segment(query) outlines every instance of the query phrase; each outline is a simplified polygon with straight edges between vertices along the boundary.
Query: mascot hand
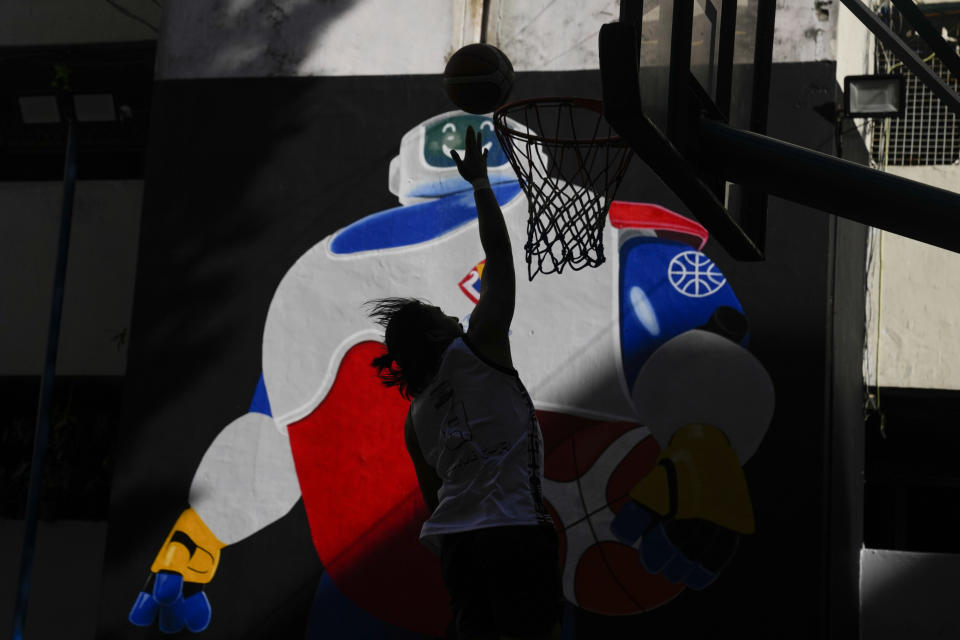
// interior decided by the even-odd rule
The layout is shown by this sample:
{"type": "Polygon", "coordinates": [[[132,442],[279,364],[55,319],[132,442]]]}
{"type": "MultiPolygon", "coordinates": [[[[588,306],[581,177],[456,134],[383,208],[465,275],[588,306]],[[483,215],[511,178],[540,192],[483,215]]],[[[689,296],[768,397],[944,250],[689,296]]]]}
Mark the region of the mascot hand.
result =
{"type": "Polygon", "coordinates": [[[156,557],[151,567],[151,574],[128,615],[129,622],[139,626],[151,626],[155,618],[159,618],[159,629],[165,633],[177,633],[185,627],[194,633],[205,630],[209,624],[211,616],[210,604],[202,587],[212,579],[218,566],[221,550],[225,545],[216,538],[193,509],[188,509],[181,514],[156,557]]]}
{"type": "Polygon", "coordinates": [[[721,430],[708,425],[692,424],[679,429],[658,458],[656,467],[630,491],[630,500],[617,514],[611,525],[613,535],[626,544],[637,546],[644,566],[650,573],[661,573],[672,582],[682,582],[691,588],[702,589],[710,584],[734,554],[740,535],[754,533],[753,512],[744,473],[734,450],[721,430]]]}

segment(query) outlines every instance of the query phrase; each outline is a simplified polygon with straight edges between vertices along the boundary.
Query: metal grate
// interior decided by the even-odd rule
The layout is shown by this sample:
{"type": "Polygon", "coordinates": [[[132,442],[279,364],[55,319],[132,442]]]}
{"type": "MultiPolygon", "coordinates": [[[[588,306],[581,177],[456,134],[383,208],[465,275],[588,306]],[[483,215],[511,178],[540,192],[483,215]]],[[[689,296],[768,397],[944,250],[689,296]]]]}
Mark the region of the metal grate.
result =
{"type": "MultiPolygon", "coordinates": [[[[888,122],[882,119],[873,120],[872,151],[873,158],[879,162],[885,159],[887,165],[945,165],[960,164],[960,122],[955,114],[942,104],[936,96],[886,48],[878,41],[876,55],[878,74],[902,74],[906,79],[906,101],[904,117],[890,118],[888,122]]],[[[931,55],[924,59],[942,79],[956,91],[958,87],[958,78],[952,77],[940,60],[931,55]]]]}

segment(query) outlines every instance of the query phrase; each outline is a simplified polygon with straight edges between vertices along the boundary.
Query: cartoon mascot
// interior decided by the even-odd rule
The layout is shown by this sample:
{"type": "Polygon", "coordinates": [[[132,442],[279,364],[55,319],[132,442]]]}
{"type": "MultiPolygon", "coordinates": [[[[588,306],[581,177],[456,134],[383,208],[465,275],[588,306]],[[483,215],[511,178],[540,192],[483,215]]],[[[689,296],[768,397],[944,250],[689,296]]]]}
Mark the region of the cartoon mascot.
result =
{"type": "MultiPolygon", "coordinates": [[[[254,534],[286,514],[302,495],[315,547],[325,568],[310,624],[335,637],[346,606],[355,608],[354,625],[377,625],[386,637],[441,636],[450,618],[437,559],[417,541],[420,526],[428,516],[402,438],[408,403],[393,389],[382,388],[369,362],[384,349],[363,303],[387,295],[423,298],[460,317],[465,328],[478,295],[483,266],[472,190],[457,172],[449,150],[460,149],[468,125],[483,133],[488,149],[489,176],[516,248],[526,244],[527,201],[487,118],[451,111],[426,120],[405,134],[390,167],[390,187],[401,206],[368,215],[318,242],[289,269],[274,293],[263,333],[262,376],[247,413],[225,426],[208,448],[194,474],[187,508],[177,519],[150,568],[150,577],[130,612],[130,622],[171,632],[207,629],[212,609],[203,589],[214,580],[222,549],[254,534]]],[[[686,588],[706,588],[730,559],[741,535],[754,533],[753,514],[742,466],[758,448],[773,413],[774,393],[767,371],[745,348],[748,330],[741,306],[721,271],[701,252],[707,233],[698,224],[656,205],[613,202],[605,230],[606,261],[600,267],[518,282],[516,312],[511,329],[514,360],[534,402],[545,440],[544,495],[561,539],[564,594],[571,605],[608,615],[634,614],[662,605],[686,588]]]]}

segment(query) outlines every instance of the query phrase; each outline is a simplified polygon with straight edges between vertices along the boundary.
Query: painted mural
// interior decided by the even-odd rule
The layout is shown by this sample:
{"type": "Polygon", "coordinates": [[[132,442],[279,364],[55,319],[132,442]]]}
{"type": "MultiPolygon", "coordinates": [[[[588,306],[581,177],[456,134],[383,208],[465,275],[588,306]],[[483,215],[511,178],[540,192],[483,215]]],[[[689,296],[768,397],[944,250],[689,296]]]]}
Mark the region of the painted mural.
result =
{"type": "MultiPolygon", "coordinates": [[[[225,426],[206,451],[192,478],[188,508],[173,525],[128,616],[134,625],[201,632],[217,622],[204,590],[215,588],[221,549],[263,531],[303,498],[314,546],[325,568],[311,614],[309,637],[443,637],[450,619],[438,559],[417,541],[427,513],[402,437],[408,403],[393,389],[382,388],[369,362],[382,351],[381,334],[366,315],[365,301],[390,295],[426,299],[468,325],[482,277],[483,263],[471,186],[460,178],[449,152],[461,148],[467,125],[481,131],[487,141],[489,176],[519,257],[526,239],[527,202],[487,117],[448,112],[424,120],[404,135],[389,169],[389,189],[400,205],[380,212],[357,212],[357,221],[320,241],[291,267],[275,291],[263,330],[262,375],[247,412],[225,426]]],[[[743,309],[723,274],[702,250],[708,237],[701,225],[652,203],[612,202],[606,232],[607,261],[598,268],[518,281],[511,342],[515,364],[537,409],[545,446],[544,495],[560,537],[564,595],[570,606],[610,616],[635,614],[665,605],[685,589],[708,589],[733,557],[740,537],[755,532],[752,508],[742,467],[759,447],[773,414],[774,388],[764,368],[748,351],[749,332],[743,309]]]]}

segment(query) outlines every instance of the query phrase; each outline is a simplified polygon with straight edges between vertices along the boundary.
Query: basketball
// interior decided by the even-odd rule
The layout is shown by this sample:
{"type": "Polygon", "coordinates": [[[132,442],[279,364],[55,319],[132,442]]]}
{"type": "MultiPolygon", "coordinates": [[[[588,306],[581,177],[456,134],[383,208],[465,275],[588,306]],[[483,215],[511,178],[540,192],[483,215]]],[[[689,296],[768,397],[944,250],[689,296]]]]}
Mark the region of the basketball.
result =
{"type": "Polygon", "coordinates": [[[446,65],[443,76],[445,90],[450,100],[463,111],[474,114],[485,114],[491,112],[506,103],[514,84],[514,72],[510,60],[498,49],[485,43],[475,43],[463,47],[452,55],[446,65]]]}

